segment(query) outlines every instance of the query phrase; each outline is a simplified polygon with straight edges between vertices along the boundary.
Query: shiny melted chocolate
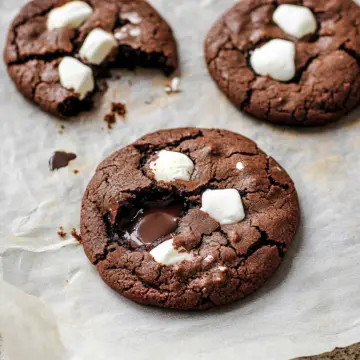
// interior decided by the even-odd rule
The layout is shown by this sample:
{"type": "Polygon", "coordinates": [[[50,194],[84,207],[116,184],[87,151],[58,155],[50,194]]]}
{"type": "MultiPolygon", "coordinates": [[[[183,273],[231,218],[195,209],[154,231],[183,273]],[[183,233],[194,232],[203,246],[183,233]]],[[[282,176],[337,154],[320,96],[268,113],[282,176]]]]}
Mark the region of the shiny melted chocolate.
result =
{"type": "Polygon", "coordinates": [[[129,224],[123,229],[125,238],[138,246],[144,246],[148,247],[164,239],[170,238],[177,228],[182,210],[182,204],[176,204],[159,207],[154,207],[147,209],[140,210],[129,224]]]}

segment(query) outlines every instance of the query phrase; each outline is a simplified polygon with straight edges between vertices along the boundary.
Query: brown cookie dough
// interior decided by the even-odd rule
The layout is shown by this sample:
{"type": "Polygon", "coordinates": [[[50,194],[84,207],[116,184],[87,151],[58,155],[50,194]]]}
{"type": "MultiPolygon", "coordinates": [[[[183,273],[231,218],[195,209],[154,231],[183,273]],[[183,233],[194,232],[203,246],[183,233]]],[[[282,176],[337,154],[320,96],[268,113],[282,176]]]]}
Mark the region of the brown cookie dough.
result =
{"type": "Polygon", "coordinates": [[[351,0],[241,0],[216,22],[208,34],[205,45],[206,62],[211,75],[221,89],[238,108],[261,119],[274,123],[301,126],[313,126],[326,124],[338,119],[358,105],[360,97],[360,7],[351,0]],[[268,77],[256,75],[249,63],[252,51],[275,38],[293,41],[296,45],[296,55],[295,60],[296,76],[288,82],[280,82],[268,77]],[[315,15],[318,25],[316,32],[297,40],[283,31],[272,19],[275,9],[282,4],[294,4],[308,7],[315,15]]]}
{"type": "Polygon", "coordinates": [[[107,284],[121,294],[139,303],[179,309],[204,309],[232,302],[254,292],[273,274],[280,264],[296,232],[299,221],[299,207],[296,191],[292,180],[276,161],[261,151],[254,142],[242,136],[225,130],[184,128],[155,132],[116,152],[100,164],[84,195],[81,213],[81,227],[82,243],[87,256],[107,284]],[[245,216],[242,220],[232,224],[222,225],[206,212],[201,210],[203,193],[208,189],[233,189],[237,196],[241,195],[245,216]],[[153,165],[160,157],[163,150],[185,154],[194,165],[190,180],[157,181],[153,165]],[[192,258],[172,265],[164,265],[156,260],[150,253],[164,243],[173,237],[174,247],[179,253],[192,258]]]}
{"type": "Polygon", "coordinates": [[[97,85],[83,100],[71,89],[64,88],[60,82],[58,69],[60,61],[66,56],[74,57],[79,59],[79,51],[87,35],[95,28],[101,28],[112,34],[122,33],[120,37],[116,37],[117,46],[101,65],[85,64],[91,67],[95,80],[107,75],[109,68],[133,68],[137,66],[161,68],[168,75],[178,67],[176,44],[171,29],[165,21],[145,0],[84,0],[91,6],[93,11],[92,15],[76,28],[65,27],[49,30],[47,24],[49,12],[71,1],[68,0],[34,0],[27,4],[20,12],[11,25],[4,53],[4,57],[9,74],[19,90],[24,96],[41,106],[45,110],[62,117],[72,116],[91,108],[93,94],[100,89],[97,85]]]}
{"type": "Polygon", "coordinates": [[[315,356],[303,357],[292,360],[359,360],[360,358],[360,343],[358,343],[351,346],[343,348],[337,348],[331,352],[330,352],[315,356]]]}

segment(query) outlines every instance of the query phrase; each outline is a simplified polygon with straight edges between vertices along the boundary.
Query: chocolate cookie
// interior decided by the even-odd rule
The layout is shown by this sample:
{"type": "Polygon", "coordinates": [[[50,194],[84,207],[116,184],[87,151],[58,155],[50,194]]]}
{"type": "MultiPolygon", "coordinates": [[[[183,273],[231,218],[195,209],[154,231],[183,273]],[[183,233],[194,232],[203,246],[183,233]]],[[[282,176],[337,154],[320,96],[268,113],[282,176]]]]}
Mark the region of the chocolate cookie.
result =
{"type": "Polygon", "coordinates": [[[34,0],[24,7],[11,25],[4,53],[4,58],[10,75],[21,93],[47,111],[63,117],[73,116],[92,107],[92,95],[98,90],[95,80],[107,74],[109,68],[133,68],[137,66],[161,68],[168,75],[178,67],[176,44],[171,29],[165,21],[145,0],[93,0],[79,1],[57,0],[34,0]]]}
{"type": "Polygon", "coordinates": [[[261,119],[275,123],[302,126],[313,126],[326,124],[338,119],[358,105],[360,97],[360,7],[351,0],[241,0],[216,22],[208,34],[205,45],[206,62],[210,73],[220,88],[238,108],[261,119]]]}
{"type": "Polygon", "coordinates": [[[185,128],[155,132],[116,152],[100,164],[84,195],[81,214],[81,232],[84,249],[89,259],[97,268],[100,275],[107,284],[121,294],[139,303],[179,309],[204,309],[232,302],[254,292],[273,274],[280,264],[297,230],[299,219],[299,209],[297,195],[292,180],[276,161],[261,151],[254,142],[240,135],[225,130],[185,128]]]}

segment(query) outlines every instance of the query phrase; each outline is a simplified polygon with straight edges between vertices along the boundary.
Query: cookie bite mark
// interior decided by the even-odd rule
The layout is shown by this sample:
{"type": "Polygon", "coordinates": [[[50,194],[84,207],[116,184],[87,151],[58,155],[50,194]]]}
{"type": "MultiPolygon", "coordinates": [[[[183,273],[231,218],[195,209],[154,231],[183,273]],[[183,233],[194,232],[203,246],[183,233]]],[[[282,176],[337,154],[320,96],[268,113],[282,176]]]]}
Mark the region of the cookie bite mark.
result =
{"type": "Polygon", "coordinates": [[[33,0],[21,10],[9,29],[7,42],[4,52],[4,58],[10,75],[21,93],[47,111],[63,117],[73,116],[82,111],[91,109],[93,95],[102,89],[94,85],[110,72],[107,71],[112,68],[124,68],[133,69],[138,66],[161,69],[166,75],[170,75],[178,66],[178,61],[176,43],[171,29],[165,21],[146,1],[140,0],[69,1],[65,0],[33,0]],[[66,56],[82,62],[90,67],[93,73],[93,86],[89,85],[89,76],[84,80],[92,90],[87,89],[83,92],[76,89],[77,82],[73,83],[69,80],[61,82],[59,74],[50,81],[36,80],[45,67],[52,66],[56,69],[66,56]],[[25,82],[21,76],[26,72],[27,79],[32,77],[31,84],[25,82]],[[34,72],[29,63],[36,64],[34,72]]]}
{"type": "Polygon", "coordinates": [[[49,12],[47,20],[47,29],[51,30],[68,27],[73,28],[77,28],[86,20],[92,15],[93,11],[92,7],[88,3],[81,1],[71,1],[61,6],[55,8],[49,12]]]}

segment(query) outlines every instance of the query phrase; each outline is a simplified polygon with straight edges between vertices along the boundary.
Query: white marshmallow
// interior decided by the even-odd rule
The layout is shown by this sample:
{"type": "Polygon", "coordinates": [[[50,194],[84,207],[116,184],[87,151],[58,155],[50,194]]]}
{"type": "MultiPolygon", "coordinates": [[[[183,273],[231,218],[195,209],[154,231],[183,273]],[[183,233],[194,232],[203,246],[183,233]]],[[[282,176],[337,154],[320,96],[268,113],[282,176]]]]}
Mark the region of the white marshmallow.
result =
{"type": "Polygon", "coordinates": [[[295,58],[296,48],[294,43],[289,41],[278,39],[273,39],[261,47],[256,49],[251,55],[250,62],[252,67],[256,73],[262,76],[269,76],[275,80],[280,81],[289,81],[296,75],[295,58]]]}
{"type": "Polygon", "coordinates": [[[236,169],[240,170],[244,169],[244,167],[243,163],[239,162],[236,164],[236,169]]]}
{"type": "Polygon", "coordinates": [[[47,29],[52,30],[58,28],[68,27],[75,28],[79,27],[82,23],[92,15],[93,11],[91,6],[85,2],[81,1],[73,1],[67,3],[62,6],[55,8],[49,12],[47,23],[47,29]]]}
{"type": "Polygon", "coordinates": [[[317,24],[315,16],[309,8],[302,6],[288,4],[284,4],[277,7],[273,14],[273,21],[286,33],[292,36],[297,38],[301,38],[304,36],[315,32],[317,28],[317,24]]]}
{"type": "Polygon", "coordinates": [[[79,52],[81,58],[92,64],[98,65],[101,64],[110,53],[117,45],[117,43],[113,35],[100,28],[95,28],[88,34],[79,52]]]}
{"type": "Polygon", "coordinates": [[[121,18],[128,20],[131,24],[140,24],[142,22],[142,18],[140,17],[138,13],[134,12],[129,12],[127,13],[121,14],[121,18]]]}
{"type": "Polygon", "coordinates": [[[120,41],[126,39],[128,37],[128,33],[126,29],[122,28],[122,29],[119,30],[121,31],[116,32],[114,35],[115,38],[120,41]]]}
{"type": "Polygon", "coordinates": [[[182,153],[164,150],[161,150],[157,155],[157,159],[150,163],[150,167],[154,174],[157,181],[161,181],[170,182],[174,180],[189,180],[194,170],[194,165],[192,161],[189,157],[182,153]]]}
{"type": "Polygon", "coordinates": [[[129,36],[136,37],[141,35],[141,29],[138,27],[133,27],[129,29],[128,32],[131,35],[129,36]]]}
{"type": "Polygon", "coordinates": [[[162,243],[149,252],[155,260],[155,261],[164,265],[174,265],[179,263],[185,260],[192,260],[193,256],[191,254],[184,252],[180,252],[173,247],[173,238],[162,243]]]}
{"type": "Polygon", "coordinates": [[[58,71],[59,71],[60,82],[62,86],[68,89],[72,89],[76,93],[80,95],[80,100],[84,99],[86,95],[94,89],[94,80],[92,70],[91,68],[85,65],[78,60],[74,58],[70,57],[64,57],[60,62],[58,71]]]}
{"type": "Polygon", "coordinates": [[[202,198],[202,205],[201,210],[207,213],[214,219],[222,225],[239,223],[241,221],[245,218],[245,214],[241,198],[239,192],[235,189],[220,189],[218,190],[207,190],[203,193],[202,198]]]}

